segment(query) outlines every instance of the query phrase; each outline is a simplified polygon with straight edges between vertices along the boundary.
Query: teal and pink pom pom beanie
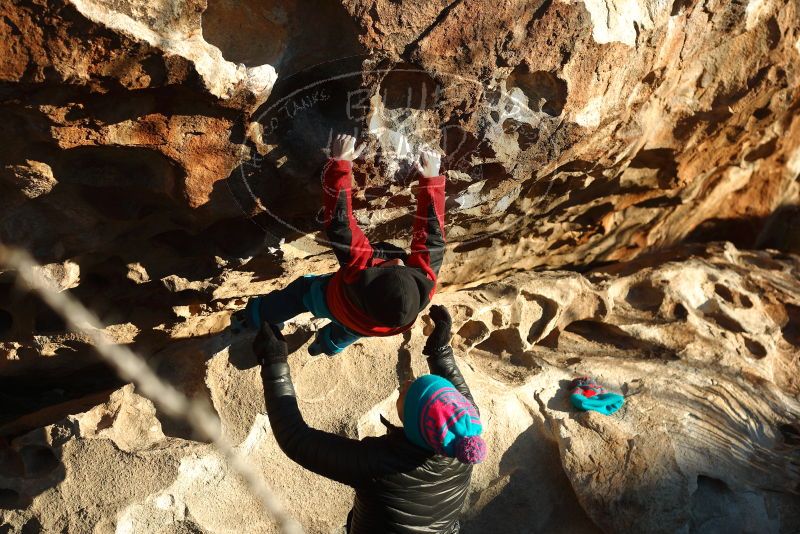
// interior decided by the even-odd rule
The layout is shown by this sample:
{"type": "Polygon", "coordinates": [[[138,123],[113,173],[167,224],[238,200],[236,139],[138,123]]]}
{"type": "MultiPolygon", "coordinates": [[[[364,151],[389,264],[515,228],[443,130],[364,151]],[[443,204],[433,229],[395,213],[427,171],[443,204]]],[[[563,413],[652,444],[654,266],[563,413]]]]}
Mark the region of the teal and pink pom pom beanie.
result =
{"type": "Polygon", "coordinates": [[[437,375],[424,375],[415,380],[409,388],[404,403],[404,429],[406,437],[413,443],[421,447],[449,457],[455,458],[463,463],[472,464],[480,463],[486,457],[486,444],[480,436],[483,427],[474,405],[455,388],[451,382],[437,375]]]}

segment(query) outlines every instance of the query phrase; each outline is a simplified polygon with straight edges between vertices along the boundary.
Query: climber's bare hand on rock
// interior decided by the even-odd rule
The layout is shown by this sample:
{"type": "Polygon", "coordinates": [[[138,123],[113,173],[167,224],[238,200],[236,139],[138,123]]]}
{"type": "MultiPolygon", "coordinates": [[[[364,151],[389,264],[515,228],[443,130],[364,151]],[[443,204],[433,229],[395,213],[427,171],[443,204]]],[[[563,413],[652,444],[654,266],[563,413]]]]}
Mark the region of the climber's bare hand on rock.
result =
{"type": "Polygon", "coordinates": [[[345,134],[338,134],[333,140],[331,150],[331,158],[338,160],[353,162],[352,161],[357,159],[366,147],[366,143],[363,142],[357,146],[355,137],[345,134]]]}
{"type": "Polygon", "coordinates": [[[440,175],[441,155],[433,150],[423,149],[421,152],[419,160],[416,164],[417,170],[425,177],[436,177],[440,175]]]}

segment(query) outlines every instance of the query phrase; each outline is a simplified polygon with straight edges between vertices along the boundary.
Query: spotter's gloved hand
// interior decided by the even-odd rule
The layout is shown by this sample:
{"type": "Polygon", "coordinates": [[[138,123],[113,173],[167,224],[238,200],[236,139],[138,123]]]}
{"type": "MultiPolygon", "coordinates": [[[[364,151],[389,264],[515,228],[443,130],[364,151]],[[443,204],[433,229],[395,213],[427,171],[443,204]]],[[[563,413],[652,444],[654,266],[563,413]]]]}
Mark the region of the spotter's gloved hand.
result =
{"type": "Polygon", "coordinates": [[[437,354],[443,349],[448,347],[451,336],[452,319],[449,313],[445,307],[440,305],[433,305],[430,309],[429,314],[434,324],[434,329],[429,336],[423,349],[423,354],[429,356],[433,356],[437,354]]]}
{"type": "Polygon", "coordinates": [[[253,343],[253,349],[258,363],[263,366],[279,363],[286,363],[288,356],[288,350],[286,342],[278,327],[264,321],[253,343]]]}

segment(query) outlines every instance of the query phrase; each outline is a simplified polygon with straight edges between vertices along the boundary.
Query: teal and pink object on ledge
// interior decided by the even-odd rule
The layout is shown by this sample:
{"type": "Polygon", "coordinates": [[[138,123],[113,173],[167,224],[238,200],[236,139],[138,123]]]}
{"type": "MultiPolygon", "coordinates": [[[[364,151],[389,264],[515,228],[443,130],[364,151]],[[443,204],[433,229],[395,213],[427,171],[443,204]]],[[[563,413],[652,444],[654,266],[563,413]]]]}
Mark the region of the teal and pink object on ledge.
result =
{"type": "Polygon", "coordinates": [[[619,394],[609,392],[590,377],[586,376],[574,379],[570,385],[571,393],[570,398],[573,405],[578,409],[584,411],[596,411],[605,415],[611,415],[621,408],[624,403],[624,397],[619,394]]]}

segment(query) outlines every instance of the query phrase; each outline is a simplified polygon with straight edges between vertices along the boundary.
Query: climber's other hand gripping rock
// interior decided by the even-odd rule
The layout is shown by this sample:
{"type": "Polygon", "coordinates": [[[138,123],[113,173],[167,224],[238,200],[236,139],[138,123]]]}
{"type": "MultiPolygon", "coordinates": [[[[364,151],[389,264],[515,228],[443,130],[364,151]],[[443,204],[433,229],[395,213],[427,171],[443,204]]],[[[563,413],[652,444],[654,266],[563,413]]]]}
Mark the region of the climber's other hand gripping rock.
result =
{"type": "Polygon", "coordinates": [[[356,146],[356,139],[352,136],[345,134],[339,134],[332,140],[331,153],[331,158],[341,161],[347,161],[351,162],[359,157],[365,148],[366,146],[365,141],[356,146]]]}
{"type": "Polygon", "coordinates": [[[430,178],[440,176],[441,159],[441,155],[433,150],[423,149],[421,152],[419,160],[415,165],[416,168],[423,177],[430,178]]]}

